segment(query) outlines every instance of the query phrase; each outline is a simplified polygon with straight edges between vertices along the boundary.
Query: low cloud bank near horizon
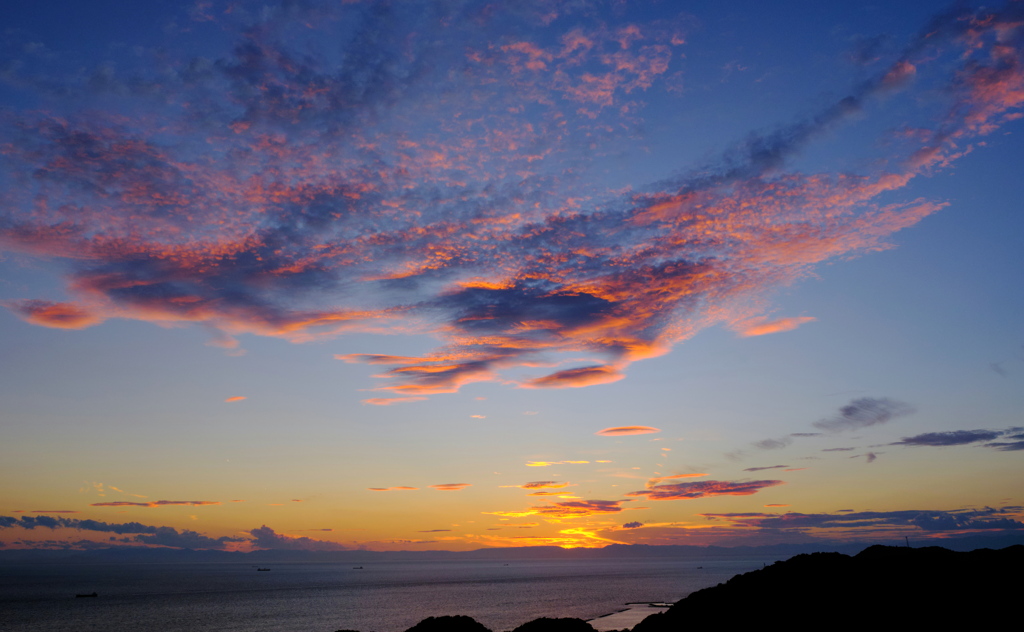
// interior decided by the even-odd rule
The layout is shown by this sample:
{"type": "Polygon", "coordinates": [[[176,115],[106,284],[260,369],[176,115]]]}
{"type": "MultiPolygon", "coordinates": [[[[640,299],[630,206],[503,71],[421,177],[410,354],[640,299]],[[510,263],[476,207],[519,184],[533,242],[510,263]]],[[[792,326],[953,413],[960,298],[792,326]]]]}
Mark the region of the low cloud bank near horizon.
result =
{"type": "Polygon", "coordinates": [[[117,534],[131,537],[119,538],[115,541],[182,548],[201,549],[223,549],[230,543],[246,542],[247,538],[223,536],[218,538],[212,538],[190,530],[179,530],[171,527],[145,525],[137,522],[121,523],[110,523],[88,519],[56,518],[48,516],[21,516],[17,518],[6,516],[0,516],[0,528],[9,528],[18,527],[31,530],[38,528],[55,529],[69,529],[117,534]]]}
{"type": "MultiPolygon", "coordinates": [[[[94,520],[44,516],[0,516],[0,528],[21,528],[31,530],[42,528],[51,530],[66,529],[116,534],[124,537],[111,537],[111,542],[126,544],[130,543],[186,549],[232,550],[234,544],[249,544],[257,549],[272,550],[335,551],[348,550],[352,548],[334,542],[319,540],[303,536],[299,537],[276,533],[273,529],[264,525],[248,532],[251,537],[238,537],[224,536],[212,538],[191,530],[162,526],[145,525],[137,522],[111,523],[94,520]]],[[[330,531],[330,529],[318,529],[318,531],[330,531]]]]}
{"type": "Polygon", "coordinates": [[[874,512],[869,511],[857,512],[845,510],[841,513],[819,513],[809,514],[790,512],[782,514],[772,513],[706,513],[700,515],[712,521],[723,521],[735,526],[772,530],[806,531],[813,530],[835,530],[868,531],[892,527],[914,527],[924,531],[939,532],[943,531],[1006,530],[1015,531],[1024,530],[1024,523],[1020,519],[1024,506],[1007,506],[1000,508],[967,509],[948,511],[926,510],[905,510],[874,512]]]}

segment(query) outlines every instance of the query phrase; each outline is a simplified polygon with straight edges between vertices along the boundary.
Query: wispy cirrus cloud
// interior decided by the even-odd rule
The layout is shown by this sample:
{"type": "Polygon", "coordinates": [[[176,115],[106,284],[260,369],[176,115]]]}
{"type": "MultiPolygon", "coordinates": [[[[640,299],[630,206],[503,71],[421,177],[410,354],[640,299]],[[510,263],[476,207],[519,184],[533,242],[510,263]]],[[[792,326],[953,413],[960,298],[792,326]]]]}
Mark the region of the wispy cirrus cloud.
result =
{"type": "Polygon", "coordinates": [[[720,481],[711,480],[691,482],[652,485],[646,489],[627,493],[626,496],[645,497],[650,500],[686,500],[725,495],[752,495],[766,488],[784,484],[782,480],[736,481],[720,481]]]}
{"type": "Polygon", "coordinates": [[[515,486],[523,489],[535,490],[548,489],[561,489],[569,486],[570,484],[566,482],[552,481],[533,481],[518,486],[515,486]]]}
{"type": "Polygon", "coordinates": [[[650,489],[665,480],[669,480],[687,478],[693,478],[707,476],[707,473],[687,473],[683,474],[679,474],[663,476],[659,476],[649,479],[646,484],[646,488],[650,489]]]}
{"type": "Polygon", "coordinates": [[[152,508],[168,506],[204,506],[221,505],[221,501],[180,501],[160,500],[158,501],[143,502],[121,501],[114,501],[95,503],[91,503],[90,506],[97,507],[141,507],[152,508]]]}
{"type": "Polygon", "coordinates": [[[417,490],[420,488],[408,486],[395,486],[393,487],[383,487],[385,488],[376,487],[366,488],[370,491],[408,491],[417,490]]]}
{"type": "Polygon", "coordinates": [[[749,337],[765,335],[793,330],[806,323],[816,320],[814,317],[791,317],[772,320],[764,318],[759,318],[753,319],[739,323],[734,326],[740,336],[749,337]]]}
{"type": "Polygon", "coordinates": [[[440,484],[430,485],[431,488],[442,491],[460,491],[467,488],[473,484],[465,483],[447,483],[445,484],[440,484]]]}
{"type": "Polygon", "coordinates": [[[863,428],[886,423],[893,419],[913,413],[915,409],[908,404],[888,398],[866,398],[853,399],[849,404],[840,408],[839,413],[831,417],[814,422],[813,426],[829,431],[838,432],[863,428]]]}
{"type": "Polygon", "coordinates": [[[1002,451],[1015,451],[1024,450],[1024,428],[1013,427],[1008,429],[998,430],[961,430],[941,432],[932,432],[906,437],[889,445],[900,445],[918,447],[940,447],[979,444],[1002,451]]]}
{"type": "Polygon", "coordinates": [[[567,519],[622,512],[621,504],[629,500],[572,500],[546,505],[535,506],[521,511],[507,511],[483,512],[486,514],[507,517],[522,517],[535,515],[555,519],[567,519]]]}
{"type": "Polygon", "coordinates": [[[757,441],[753,443],[754,447],[765,450],[771,450],[780,449],[786,447],[792,443],[792,439],[789,437],[783,437],[778,439],[770,438],[757,441]]]}
{"type": "MultiPolygon", "coordinates": [[[[229,349],[243,333],[299,342],[354,332],[429,333],[442,342],[424,356],[343,355],[342,360],[388,365],[373,406],[409,402],[483,381],[504,381],[528,388],[579,387],[620,381],[631,363],[663,354],[709,325],[735,326],[750,335],[790,329],[807,318],[760,318],[768,290],[803,279],[828,260],[889,248],[888,237],[942,208],[940,203],[893,199],[914,178],[946,169],[975,142],[1012,118],[1024,99],[1017,5],[1002,10],[959,8],[944,14],[886,68],[808,116],[746,138],[680,176],[634,182],[630,192],[608,189],[593,162],[644,121],[645,95],[670,94],[684,59],[679,25],[649,21],[642,11],[607,14],[601,8],[559,4],[558,13],[573,20],[544,20],[536,10],[490,4],[487,10],[456,10],[445,3],[311,3],[209,14],[210,37],[234,37],[219,58],[198,60],[186,47],[152,51],[154,71],[75,67],[43,76],[13,63],[3,77],[11,89],[44,107],[4,115],[4,185],[0,200],[0,247],[63,263],[69,300],[30,298],[6,302],[8,309],[29,323],[76,330],[115,318],[207,326],[229,349]],[[791,159],[836,126],[866,114],[875,96],[908,88],[927,71],[944,99],[945,114],[918,113],[908,123],[920,131],[885,147],[864,173],[786,171],[791,159]],[[286,36],[295,23],[314,25],[299,40],[286,36]],[[118,95],[118,110],[103,109],[109,95],[118,95]]],[[[822,420],[832,430],[867,418],[855,416],[822,420]]]]}

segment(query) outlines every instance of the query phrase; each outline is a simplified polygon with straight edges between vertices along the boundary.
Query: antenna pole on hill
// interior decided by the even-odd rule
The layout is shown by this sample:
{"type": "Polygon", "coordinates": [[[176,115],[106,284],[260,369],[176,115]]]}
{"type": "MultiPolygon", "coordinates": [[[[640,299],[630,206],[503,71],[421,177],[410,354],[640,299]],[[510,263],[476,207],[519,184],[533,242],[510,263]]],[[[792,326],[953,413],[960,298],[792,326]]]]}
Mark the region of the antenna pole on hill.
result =
{"type": "Polygon", "coordinates": [[[905,539],[907,548],[910,548],[909,541],[909,540],[908,536],[905,536],[905,539]]]}

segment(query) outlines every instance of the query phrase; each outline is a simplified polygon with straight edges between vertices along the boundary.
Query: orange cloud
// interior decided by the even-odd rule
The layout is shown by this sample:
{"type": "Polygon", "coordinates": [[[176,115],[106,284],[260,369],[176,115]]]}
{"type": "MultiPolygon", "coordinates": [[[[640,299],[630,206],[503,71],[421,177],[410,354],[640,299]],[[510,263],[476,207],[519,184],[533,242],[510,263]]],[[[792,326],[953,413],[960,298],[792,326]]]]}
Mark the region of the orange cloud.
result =
{"type": "Polygon", "coordinates": [[[376,488],[367,488],[368,490],[373,491],[396,491],[415,490],[419,489],[415,487],[405,486],[394,486],[396,487],[376,488]]]}
{"type": "Polygon", "coordinates": [[[595,433],[595,434],[603,436],[616,436],[642,434],[657,433],[662,431],[657,428],[646,426],[621,426],[619,427],[612,427],[606,428],[595,433]]]}
{"type": "Polygon", "coordinates": [[[621,503],[630,501],[619,500],[615,501],[605,500],[580,500],[561,502],[549,505],[535,506],[522,511],[499,512],[484,512],[485,514],[509,517],[520,517],[536,515],[557,519],[567,519],[622,512],[621,503]]]}
{"type": "Polygon", "coordinates": [[[568,483],[553,481],[536,481],[530,482],[517,486],[523,489],[553,489],[564,488],[570,485],[568,483]]]}
{"type": "Polygon", "coordinates": [[[679,474],[667,476],[663,476],[652,478],[647,481],[646,486],[649,489],[653,487],[662,481],[665,480],[700,477],[707,476],[707,473],[690,473],[686,474],[679,474]]]}
{"type": "Polygon", "coordinates": [[[26,322],[47,327],[67,329],[83,329],[103,322],[106,318],[91,312],[84,308],[72,303],[58,303],[40,300],[23,300],[19,301],[8,301],[0,303],[26,322]]]}
{"type": "Polygon", "coordinates": [[[471,484],[465,483],[450,483],[446,484],[442,484],[430,485],[431,488],[443,491],[458,491],[466,488],[472,485],[471,484]]]}
{"type": "Polygon", "coordinates": [[[805,323],[817,320],[812,317],[790,317],[773,320],[769,320],[762,318],[745,321],[736,326],[740,336],[747,337],[758,336],[793,330],[805,323]]]}
{"type": "Polygon", "coordinates": [[[245,400],[248,397],[244,396],[234,396],[226,399],[223,401],[226,403],[236,402],[245,400]]]}
{"type": "Polygon", "coordinates": [[[607,366],[592,366],[560,371],[547,376],[530,380],[521,384],[522,387],[531,388],[560,388],[579,387],[610,383],[622,380],[626,376],[616,368],[607,366]]]}

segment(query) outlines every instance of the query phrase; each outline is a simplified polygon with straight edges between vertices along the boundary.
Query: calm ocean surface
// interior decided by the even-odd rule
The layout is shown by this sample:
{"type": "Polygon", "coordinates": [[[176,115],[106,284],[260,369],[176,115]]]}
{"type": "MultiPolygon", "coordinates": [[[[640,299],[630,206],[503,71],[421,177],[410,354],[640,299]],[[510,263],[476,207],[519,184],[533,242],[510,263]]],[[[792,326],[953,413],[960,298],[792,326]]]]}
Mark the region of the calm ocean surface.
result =
{"type": "Polygon", "coordinates": [[[348,628],[369,632],[401,632],[428,616],[465,613],[497,632],[511,629],[534,618],[566,616],[588,619],[620,609],[629,601],[675,601],[692,592],[762,566],[775,558],[692,558],[686,559],[432,561],[364,563],[361,571],[348,564],[326,563],[276,563],[270,572],[259,572],[250,564],[6,564],[0,568],[0,629],[4,632],[170,631],[327,632],[348,628]],[[96,599],[75,599],[74,594],[98,592],[96,599]]]}

